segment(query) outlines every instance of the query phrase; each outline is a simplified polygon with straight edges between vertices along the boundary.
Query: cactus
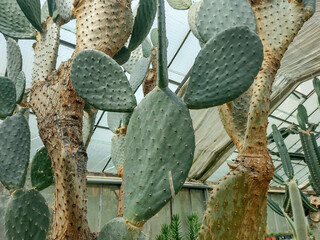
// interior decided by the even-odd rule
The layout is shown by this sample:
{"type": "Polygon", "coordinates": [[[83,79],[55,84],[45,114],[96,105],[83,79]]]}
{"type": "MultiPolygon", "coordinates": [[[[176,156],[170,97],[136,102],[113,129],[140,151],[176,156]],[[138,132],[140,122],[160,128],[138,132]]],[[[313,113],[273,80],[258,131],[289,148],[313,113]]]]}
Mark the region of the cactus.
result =
{"type": "Polygon", "coordinates": [[[181,10],[185,10],[190,8],[192,4],[191,0],[167,0],[170,6],[174,8],[174,9],[181,10]]]}
{"type": "Polygon", "coordinates": [[[196,17],[198,13],[199,8],[202,2],[203,1],[201,1],[193,3],[188,12],[188,20],[190,28],[195,37],[198,38],[199,41],[203,43],[202,37],[201,37],[197,27],[196,24],[196,17]]]}
{"type": "Polygon", "coordinates": [[[31,170],[31,179],[32,187],[33,187],[40,191],[48,187],[53,184],[54,180],[53,179],[53,172],[51,166],[51,160],[49,156],[48,155],[46,148],[45,149],[44,147],[37,151],[37,152],[32,161],[31,170]]]}
{"type": "Polygon", "coordinates": [[[6,0],[1,0],[0,3],[1,6],[0,11],[0,32],[7,36],[14,38],[23,39],[34,39],[36,34],[36,31],[26,17],[20,8],[17,2],[18,1],[6,0]]]}
{"type": "Polygon", "coordinates": [[[18,44],[15,40],[11,38],[7,38],[7,76],[14,81],[22,70],[22,57],[19,45],[18,44]]]}
{"type": "Polygon", "coordinates": [[[131,226],[130,227],[128,226],[123,218],[115,218],[108,222],[101,230],[99,235],[98,240],[145,240],[147,239],[145,235],[138,229],[131,226]]]}
{"type": "Polygon", "coordinates": [[[30,153],[30,132],[28,124],[22,114],[18,114],[7,118],[1,123],[0,128],[0,166],[1,164],[0,180],[7,189],[11,190],[15,190],[23,187],[25,182],[30,153]]]}
{"type": "Polygon", "coordinates": [[[23,98],[25,91],[26,83],[26,79],[25,75],[23,71],[21,71],[15,80],[16,97],[16,103],[19,104],[20,104],[23,98]]]}
{"type": "Polygon", "coordinates": [[[242,26],[248,26],[252,32],[256,32],[256,23],[254,15],[252,10],[248,1],[244,0],[239,1],[225,0],[212,1],[208,0],[203,0],[199,7],[196,17],[196,25],[201,38],[204,42],[208,42],[211,38],[215,36],[219,33],[231,27],[242,26]]]}
{"type": "Polygon", "coordinates": [[[233,100],[238,97],[250,87],[255,77],[259,71],[263,58],[263,48],[260,39],[256,34],[251,32],[247,27],[235,27],[227,30],[221,33],[209,41],[201,50],[196,59],[191,73],[188,87],[184,99],[188,107],[193,109],[206,108],[219,105],[233,100]],[[229,72],[229,64],[231,64],[235,70],[233,74],[229,72]],[[208,60],[209,54],[212,59],[208,60]]]}
{"type": "Polygon", "coordinates": [[[17,0],[18,5],[19,3],[20,8],[23,12],[29,21],[37,30],[41,32],[42,28],[41,21],[41,7],[40,0],[17,0]]]}
{"type": "Polygon", "coordinates": [[[77,92],[86,102],[99,109],[107,111],[122,112],[131,112],[136,105],[136,101],[134,94],[124,73],[117,63],[107,55],[99,51],[87,49],[77,53],[74,57],[71,67],[70,75],[73,86],[77,92]],[[82,66],[88,66],[85,68],[82,66]]]}
{"type": "Polygon", "coordinates": [[[111,158],[114,165],[117,171],[119,176],[122,177],[123,175],[123,165],[125,158],[124,154],[125,150],[125,142],[126,136],[123,134],[118,134],[120,135],[115,135],[111,140],[112,145],[111,150],[111,158]]]}
{"type": "Polygon", "coordinates": [[[49,12],[51,12],[52,12],[50,15],[51,17],[53,13],[53,11],[53,10],[50,11],[50,8],[53,9],[54,9],[54,5],[55,3],[58,14],[66,21],[69,21],[73,19],[73,2],[75,1],[71,0],[48,0],[49,2],[47,3],[51,2],[52,3],[47,5],[49,6],[51,5],[52,7],[49,7],[49,12]]]}
{"type": "Polygon", "coordinates": [[[13,112],[15,108],[16,98],[16,90],[13,82],[8,78],[4,77],[0,77],[0,93],[1,91],[0,98],[0,119],[3,119],[7,117],[8,116],[12,115],[13,112]]]}
{"type": "Polygon", "coordinates": [[[33,189],[29,190],[25,189],[20,189],[16,191],[11,197],[8,204],[5,217],[6,234],[8,239],[28,239],[45,240],[48,231],[50,219],[49,213],[49,209],[44,198],[38,191],[33,189]]]}

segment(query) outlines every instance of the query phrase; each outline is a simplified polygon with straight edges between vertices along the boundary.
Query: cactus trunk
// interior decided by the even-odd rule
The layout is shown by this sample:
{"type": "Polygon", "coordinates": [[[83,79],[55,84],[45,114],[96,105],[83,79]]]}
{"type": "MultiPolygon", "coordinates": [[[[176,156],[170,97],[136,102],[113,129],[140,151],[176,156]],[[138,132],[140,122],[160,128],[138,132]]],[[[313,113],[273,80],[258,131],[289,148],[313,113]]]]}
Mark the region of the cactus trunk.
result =
{"type": "Polygon", "coordinates": [[[53,169],[56,188],[55,193],[55,199],[53,207],[54,211],[51,239],[92,239],[86,216],[87,211],[86,202],[86,171],[87,157],[82,139],[82,120],[84,104],[83,100],[76,94],[71,84],[69,75],[71,60],[65,63],[62,63],[58,70],[51,73],[46,81],[37,82],[32,89],[30,101],[33,110],[37,117],[40,136],[47,149],[52,162],[53,169]]]}

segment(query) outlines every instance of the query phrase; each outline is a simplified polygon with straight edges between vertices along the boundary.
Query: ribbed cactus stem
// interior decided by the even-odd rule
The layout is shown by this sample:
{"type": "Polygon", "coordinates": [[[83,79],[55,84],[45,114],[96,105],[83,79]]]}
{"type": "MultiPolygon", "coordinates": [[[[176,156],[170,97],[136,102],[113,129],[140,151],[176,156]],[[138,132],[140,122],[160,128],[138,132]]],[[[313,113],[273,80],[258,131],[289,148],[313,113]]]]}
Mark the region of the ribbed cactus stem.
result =
{"type": "Polygon", "coordinates": [[[307,224],[306,220],[303,206],[299,189],[296,182],[294,181],[290,181],[289,184],[289,188],[291,203],[296,231],[297,235],[297,240],[306,240],[308,239],[307,232],[307,224]]]}
{"type": "Polygon", "coordinates": [[[167,45],[166,32],[165,13],[164,0],[158,0],[158,32],[159,30],[158,39],[159,44],[158,59],[158,84],[159,88],[164,88],[168,87],[168,79],[167,58],[167,45]]]}

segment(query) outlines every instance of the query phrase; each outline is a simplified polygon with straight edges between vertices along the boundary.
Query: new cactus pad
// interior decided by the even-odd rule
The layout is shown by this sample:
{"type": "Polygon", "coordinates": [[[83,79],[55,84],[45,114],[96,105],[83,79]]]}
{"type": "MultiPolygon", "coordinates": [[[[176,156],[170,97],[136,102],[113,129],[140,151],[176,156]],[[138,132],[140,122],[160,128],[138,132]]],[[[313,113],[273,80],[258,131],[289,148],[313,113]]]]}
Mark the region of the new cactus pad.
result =
{"type": "Polygon", "coordinates": [[[16,100],[16,90],[13,82],[8,78],[4,77],[0,77],[0,119],[3,119],[7,117],[8,116],[12,115],[13,112],[15,108],[16,100]]]}

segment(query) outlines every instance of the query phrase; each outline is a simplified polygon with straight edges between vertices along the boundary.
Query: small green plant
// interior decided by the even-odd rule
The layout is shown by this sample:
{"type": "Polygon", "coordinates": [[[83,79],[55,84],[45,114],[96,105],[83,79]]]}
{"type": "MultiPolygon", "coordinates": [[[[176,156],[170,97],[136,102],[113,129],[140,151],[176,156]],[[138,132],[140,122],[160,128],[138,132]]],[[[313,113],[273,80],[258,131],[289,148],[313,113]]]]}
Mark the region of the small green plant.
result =
{"type": "Polygon", "coordinates": [[[188,221],[188,231],[185,237],[184,238],[181,232],[181,223],[180,218],[177,214],[172,216],[171,222],[169,225],[167,224],[162,225],[161,232],[161,234],[156,237],[156,240],[184,240],[182,239],[189,240],[196,240],[200,229],[201,224],[198,220],[198,217],[196,213],[193,213],[193,214],[187,217],[188,221]]]}

